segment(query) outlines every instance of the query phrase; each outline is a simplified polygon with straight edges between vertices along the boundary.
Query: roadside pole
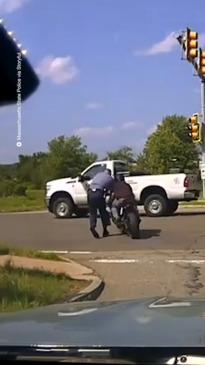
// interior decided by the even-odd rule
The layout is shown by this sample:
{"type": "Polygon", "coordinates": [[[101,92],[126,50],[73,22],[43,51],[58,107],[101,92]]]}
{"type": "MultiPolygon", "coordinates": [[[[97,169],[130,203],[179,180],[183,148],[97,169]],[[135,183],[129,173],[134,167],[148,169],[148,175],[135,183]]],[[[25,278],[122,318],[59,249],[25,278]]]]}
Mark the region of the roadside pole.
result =
{"type": "Polygon", "coordinates": [[[202,126],[201,124],[203,136],[203,141],[201,147],[201,151],[202,153],[201,158],[201,162],[200,166],[202,183],[203,189],[203,198],[205,198],[205,127],[204,129],[205,125],[205,79],[203,78],[201,78],[201,120],[202,126]]]}

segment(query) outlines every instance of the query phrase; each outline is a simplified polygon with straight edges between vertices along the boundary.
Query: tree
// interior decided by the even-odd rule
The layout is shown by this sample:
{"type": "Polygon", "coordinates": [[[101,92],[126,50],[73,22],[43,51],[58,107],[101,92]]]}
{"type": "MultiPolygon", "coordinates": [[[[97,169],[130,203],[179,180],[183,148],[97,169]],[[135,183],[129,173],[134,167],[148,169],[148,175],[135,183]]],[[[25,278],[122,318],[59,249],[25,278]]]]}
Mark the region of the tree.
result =
{"type": "Polygon", "coordinates": [[[69,177],[74,177],[81,173],[88,165],[92,163],[97,159],[97,155],[87,151],[87,146],[82,144],[80,137],[76,136],[67,137],[63,136],[58,136],[60,137],[55,138],[48,143],[49,150],[45,168],[47,172],[47,179],[61,178],[71,176],[69,177]]]}
{"type": "Polygon", "coordinates": [[[34,155],[19,155],[19,162],[17,166],[17,178],[22,182],[30,182],[35,188],[39,188],[42,187],[44,179],[45,171],[44,164],[45,166],[45,161],[47,157],[47,153],[39,152],[37,153],[32,154],[34,155]]]}
{"type": "Polygon", "coordinates": [[[14,164],[1,164],[0,167],[0,176],[1,180],[6,179],[8,180],[11,179],[15,178],[16,174],[17,167],[17,163],[12,163],[14,164]]]}
{"type": "Polygon", "coordinates": [[[132,148],[128,146],[125,146],[115,151],[109,152],[107,154],[106,159],[111,160],[121,160],[125,162],[129,165],[133,163],[135,160],[136,159],[135,154],[132,148]]]}
{"type": "Polygon", "coordinates": [[[143,151],[142,155],[140,157],[140,162],[144,164],[144,169],[152,173],[160,174],[161,173],[169,173],[170,169],[174,167],[178,167],[181,171],[187,169],[192,169],[196,168],[196,164],[198,163],[199,157],[198,151],[188,135],[186,118],[182,116],[172,115],[163,119],[162,123],[158,125],[157,130],[148,138],[143,151]]]}

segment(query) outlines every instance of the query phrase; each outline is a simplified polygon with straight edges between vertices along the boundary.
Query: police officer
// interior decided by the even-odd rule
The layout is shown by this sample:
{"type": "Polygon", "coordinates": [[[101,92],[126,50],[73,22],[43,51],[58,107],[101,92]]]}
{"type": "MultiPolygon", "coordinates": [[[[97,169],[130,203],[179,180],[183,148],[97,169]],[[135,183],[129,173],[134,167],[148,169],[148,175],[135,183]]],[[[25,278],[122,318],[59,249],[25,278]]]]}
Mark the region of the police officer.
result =
{"type": "Polygon", "coordinates": [[[114,182],[114,180],[111,175],[111,170],[107,169],[106,170],[97,174],[93,179],[88,190],[88,201],[90,217],[90,230],[94,237],[98,239],[100,234],[96,231],[97,219],[97,214],[99,210],[103,228],[103,237],[107,237],[109,234],[107,227],[110,223],[110,218],[108,213],[106,209],[105,192],[112,191],[114,182]]]}

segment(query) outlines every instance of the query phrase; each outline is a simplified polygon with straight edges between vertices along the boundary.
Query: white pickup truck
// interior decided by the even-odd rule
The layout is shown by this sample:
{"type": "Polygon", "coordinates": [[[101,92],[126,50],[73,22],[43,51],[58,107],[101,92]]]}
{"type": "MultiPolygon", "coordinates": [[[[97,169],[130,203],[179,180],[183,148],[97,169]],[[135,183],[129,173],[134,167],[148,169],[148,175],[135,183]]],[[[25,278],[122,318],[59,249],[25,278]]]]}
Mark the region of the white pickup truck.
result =
{"type": "Polygon", "coordinates": [[[126,177],[126,181],[131,185],[137,201],[139,205],[143,205],[147,215],[154,217],[158,216],[171,215],[177,210],[179,201],[186,201],[197,200],[199,193],[199,187],[197,181],[197,176],[192,174],[179,173],[175,174],[130,176],[125,162],[116,160],[114,161],[105,161],[95,162],[82,172],[81,176],[76,178],[65,178],[49,181],[46,185],[46,203],[49,211],[59,218],[70,218],[74,213],[79,217],[87,216],[88,212],[86,186],[93,178],[98,173],[108,168],[113,172],[124,173],[126,177]],[[82,183],[82,176],[87,181],[82,183]]]}

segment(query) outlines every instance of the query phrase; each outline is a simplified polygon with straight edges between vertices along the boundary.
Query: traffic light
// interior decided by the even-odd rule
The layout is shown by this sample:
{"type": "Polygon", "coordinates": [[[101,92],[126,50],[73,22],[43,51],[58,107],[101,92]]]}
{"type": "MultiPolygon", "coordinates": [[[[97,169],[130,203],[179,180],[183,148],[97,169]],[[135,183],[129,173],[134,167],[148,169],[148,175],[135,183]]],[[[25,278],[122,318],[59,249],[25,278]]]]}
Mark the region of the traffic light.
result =
{"type": "Polygon", "coordinates": [[[192,61],[197,57],[198,57],[198,33],[194,31],[193,31],[189,28],[187,28],[185,38],[184,48],[185,52],[186,59],[191,62],[192,61]]]}
{"type": "Polygon", "coordinates": [[[198,60],[198,71],[199,75],[205,77],[205,51],[203,51],[200,47],[199,51],[198,60]]]}
{"type": "Polygon", "coordinates": [[[194,143],[202,143],[202,129],[200,121],[200,117],[198,113],[194,114],[188,120],[188,125],[189,135],[194,143]]]}

